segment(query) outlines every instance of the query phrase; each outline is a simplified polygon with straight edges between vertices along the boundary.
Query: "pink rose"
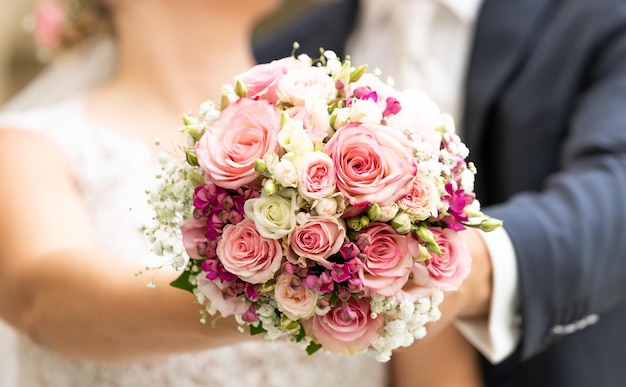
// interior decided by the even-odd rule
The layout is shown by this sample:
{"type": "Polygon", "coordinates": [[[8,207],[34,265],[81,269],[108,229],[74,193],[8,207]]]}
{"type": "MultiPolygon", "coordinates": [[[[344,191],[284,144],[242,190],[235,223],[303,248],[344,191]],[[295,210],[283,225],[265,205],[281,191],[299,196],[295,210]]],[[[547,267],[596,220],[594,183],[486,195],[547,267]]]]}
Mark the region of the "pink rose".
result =
{"type": "Polygon", "coordinates": [[[374,222],[360,233],[367,237],[362,239],[370,242],[358,244],[365,258],[363,271],[359,274],[364,286],[377,293],[386,296],[393,296],[399,292],[408,280],[413,264],[413,255],[409,245],[410,236],[398,234],[391,226],[385,223],[374,222]]]}
{"type": "Polygon", "coordinates": [[[424,264],[429,273],[429,282],[432,287],[439,288],[443,290],[456,290],[468,275],[471,269],[471,257],[459,233],[451,229],[431,228],[430,230],[435,236],[436,242],[443,254],[439,255],[431,252],[431,259],[426,260],[424,264]]]}
{"type": "Polygon", "coordinates": [[[412,182],[411,189],[408,195],[398,201],[398,204],[400,208],[417,220],[425,220],[432,216],[436,216],[438,212],[438,205],[440,201],[439,191],[435,184],[434,180],[430,177],[418,173],[416,177],[412,182]]]}
{"type": "Polygon", "coordinates": [[[378,315],[375,319],[371,318],[370,306],[367,298],[356,299],[351,297],[341,305],[332,307],[328,313],[322,316],[316,315],[302,322],[306,332],[329,352],[338,354],[353,355],[367,350],[372,343],[377,337],[377,332],[383,325],[382,315],[378,315]]]}
{"type": "Polygon", "coordinates": [[[283,253],[280,241],[262,237],[256,228],[253,220],[245,219],[235,225],[231,224],[224,226],[222,237],[217,246],[217,254],[225,269],[245,281],[254,284],[263,283],[272,278],[281,265],[283,253]]]}
{"type": "Polygon", "coordinates": [[[303,63],[292,57],[287,57],[267,63],[260,64],[253,67],[236,77],[248,90],[247,97],[255,99],[259,98],[267,100],[272,104],[276,102],[278,98],[276,93],[278,82],[288,71],[304,67],[303,63]]]}
{"type": "Polygon", "coordinates": [[[266,153],[278,151],[279,146],[277,136],[280,129],[280,112],[270,104],[265,101],[258,101],[244,98],[227,106],[221,113],[219,117],[196,144],[196,155],[200,166],[209,177],[214,184],[227,189],[237,189],[252,182],[260,176],[254,169],[254,160],[261,159],[266,153]]]}
{"type": "Polygon", "coordinates": [[[288,318],[294,321],[301,319],[307,319],[313,315],[316,307],[319,294],[313,290],[302,286],[301,279],[293,274],[284,274],[277,277],[274,294],[279,310],[283,312],[288,318]]]}
{"type": "Polygon", "coordinates": [[[34,35],[37,46],[47,49],[54,49],[60,46],[61,42],[61,36],[63,24],[66,19],[66,7],[58,1],[49,0],[41,2],[36,8],[35,13],[35,26],[34,35]]]}
{"type": "Polygon", "coordinates": [[[206,255],[206,250],[209,242],[205,236],[207,229],[207,221],[206,217],[196,218],[192,216],[181,226],[183,245],[189,257],[193,259],[203,259],[202,255],[206,255]]]}
{"type": "Polygon", "coordinates": [[[411,188],[411,183],[417,172],[417,167],[409,141],[402,133],[386,126],[373,124],[348,124],[338,130],[324,147],[324,152],[329,154],[333,160],[337,176],[337,188],[349,200],[351,204],[361,208],[369,204],[389,205],[407,195],[411,188]]]}
{"type": "Polygon", "coordinates": [[[298,161],[298,179],[297,188],[299,193],[305,200],[309,201],[318,200],[332,195],[336,189],[336,181],[334,164],[332,159],[326,154],[322,152],[310,152],[301,157],[298,161]]]}
{"type": "Polygon", "coordinates": [[[293,262],[297,262],[302,257],[312,260],[329,269],[333,266],[327,259],[332,255],[338,252],[343,244],[346,234],[344,221],[328,215],[311,216],[306,223],[297,226],[289,233],[288,241],[292,252],[297,257],[291,257],[293,262]]]}

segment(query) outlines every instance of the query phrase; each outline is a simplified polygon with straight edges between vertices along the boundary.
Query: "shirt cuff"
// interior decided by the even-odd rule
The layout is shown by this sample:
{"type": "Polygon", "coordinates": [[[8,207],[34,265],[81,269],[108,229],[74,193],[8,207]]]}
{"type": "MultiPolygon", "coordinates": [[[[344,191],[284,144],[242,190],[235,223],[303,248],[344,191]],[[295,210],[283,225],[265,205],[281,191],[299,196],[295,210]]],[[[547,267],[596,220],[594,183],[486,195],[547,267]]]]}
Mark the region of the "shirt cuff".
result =
{"type": "Polygon", "coordinates": [[[492,296],[489,315],[485,318],[465,318],[456,320],[455,324],[460,333],[488,360],[493,364],[501,362],[513,353],[519,341],[521,333],[520,327],[518,278],[515,252],[508,233],[501,227],[490,232],[481,232],[491,259],[493,278],[492,296]]]}

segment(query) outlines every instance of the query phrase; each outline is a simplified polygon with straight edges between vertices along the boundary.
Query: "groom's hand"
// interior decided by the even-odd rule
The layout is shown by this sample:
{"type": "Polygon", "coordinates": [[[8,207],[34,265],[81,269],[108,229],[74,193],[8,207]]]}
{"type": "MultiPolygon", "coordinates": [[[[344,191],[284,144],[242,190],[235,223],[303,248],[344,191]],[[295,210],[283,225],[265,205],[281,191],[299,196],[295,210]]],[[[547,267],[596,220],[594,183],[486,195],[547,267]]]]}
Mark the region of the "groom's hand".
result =
{"type": "Polygon", "coordinates": [[[428,334],[425,339],[434,336],[445,327],[458,318],[485,318],[489,315],[492,292],[492,268],[490,256],[484,241],[478,230],[470,228],[460,233],[472,258],[472,268],[468,276],[457,291],[445,291],[444,300],[439,307],[442,315],[440,319],[427,325],[428,334]]]}

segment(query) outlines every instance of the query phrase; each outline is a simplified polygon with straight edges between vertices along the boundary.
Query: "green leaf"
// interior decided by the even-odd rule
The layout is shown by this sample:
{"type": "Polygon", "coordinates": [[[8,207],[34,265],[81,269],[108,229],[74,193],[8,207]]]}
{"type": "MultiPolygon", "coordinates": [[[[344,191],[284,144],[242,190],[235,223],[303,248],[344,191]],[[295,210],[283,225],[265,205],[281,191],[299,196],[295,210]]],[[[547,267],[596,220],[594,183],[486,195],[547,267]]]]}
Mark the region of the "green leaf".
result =
{"type": "Polygon", "coordinates": [[[250,326],[250,333],[252,336],[260,334],[266,333],[266,330],[261,326],[263,325],[259,323],[257,326],[251,325],[250,326]]]}
{"type": "Polygon", "coordinates": [[[295,338],[296,343],[297,342],[300,342],[305,336],[305,332],[304,328],[300,322],[300,329],[298,334],[295,338]]]}
{"type": "Polygon", "coordinates": [[[185,270],[186,271],[183,271],[179,277],[170,283],[171,286],[177,288],[188,291],[189,292],[193,294],[194,288],[194,287],[190,282],[191,273],[189,271],[185,270]]]}
{"type": "Polygon", "coordinates": [[[311,355],[318,351],[318,350],[322,348],[322,345],[314,342],[312,342],[307,346],[306,351],[309,354],[307,355],[311,355]]]}

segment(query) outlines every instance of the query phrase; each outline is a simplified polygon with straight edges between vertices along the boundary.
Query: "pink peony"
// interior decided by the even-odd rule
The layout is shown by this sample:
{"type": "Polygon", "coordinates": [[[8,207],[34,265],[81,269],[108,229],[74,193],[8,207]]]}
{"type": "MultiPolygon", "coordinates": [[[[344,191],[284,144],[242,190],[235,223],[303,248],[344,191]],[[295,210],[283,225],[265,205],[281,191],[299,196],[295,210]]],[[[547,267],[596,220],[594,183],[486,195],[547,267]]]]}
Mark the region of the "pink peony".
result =
{"type": "Polygon", "coordinates": [[[243,98],[227,106],[221,113],[219,117],[196,144],[196,154],[199,165],[215,184],[226,189],[237,189],[252,182],[260,176],[254,169],[254,161],[261,158],[268,152],[276,152],[279,147],[277,136],[280,129],[280,112],[266,101],[259,101],[243,98]]]}
{"type": "Polygon", "coordinates": [[[283,253],[280,241],[262,237],[256,228],[253,220],[245,219],[236,225],[230,224],[225,226],[222,237],[217,246],[217,254],[225,269],[245,281],[253,284],[264,283],[272,278],[281,265],[283,253]]]}
{"type": "Polygon", "coordinates": [[[344,243],[346,232],[344,221],[328,215],[311,216],[306,223],[296,226],[290,233],[288,239],[291,248],[291,252],[297,256],[292,261],[299,261],[298,257],[302,257],[312,260],[329,269],[333,266],[327,259],[332,255],[338,252],[344,243]]]}
{"type": "Polygon", "coordinates": [[[292,274],[284,274],[277,277],[274,294],[279,310],[283,312],[288,318],[295,321],[303,318],[305,319],[311,317],[314,313],[319,294],[313,290],[303,286],[300,278],[292,274]]]}
{"type": "Polygon", "coordinates": [[[303,63],[292,57],[287,57],[267,63],[260,64],[253,67],[236,77],[248,90],[247,98],[264,99],[273,104],[277,101],[277,89],[278,83],[286,73],[292,70],[304,67],[303,63]]]}
{"type": "Polygon", "coordinates": [[[430,230],[435,236],[436,242],[443,254],[439,255],[431,252],[431,258],[424,262],[425,267],[428,269],[430,286],[444,290],[456,290],[468,275],[471,269],[471,257],[460,235],[455,231],[451,229],[431,228],[430,230]]]}
{"type": "Polygon", "coordinates": [[[374,222],[367,228],[362,231],[361,239],[367,241],[358,245],[365,258],[361,278],[364,286],[377,293],[386,296],[395,296],[407,282],[413,265],[413,255],[409,245],[410,236],[398,234],[391,226],[385,223],[374,222]]]}
{"type": "Polygon", "coordinates": [[[368,204],[389,205],[407,195],[411,188],[411,183],[417,172],[417,167],[409,141],[403,134],[391,128],[385,126],[372,124],[356,124],[352,123],[340,128],[324,147],[324,151],[330,155],[333,160],[337,176],[337,188],[349,200],[352,205],[362,208],[368,204]]]}
{"type": "Polygon", "coordinates": [[[342,304],[331,308],[329,312],[323,316],[317,315],[303,322],[306,332],[327,350],[332,353],[351,355],[365,351],[377,337],[377,332],[383,325],[382,315],[378,315],[375,319],[371,319],[370,303],[368,298],[350,298],[342,304]]]}

